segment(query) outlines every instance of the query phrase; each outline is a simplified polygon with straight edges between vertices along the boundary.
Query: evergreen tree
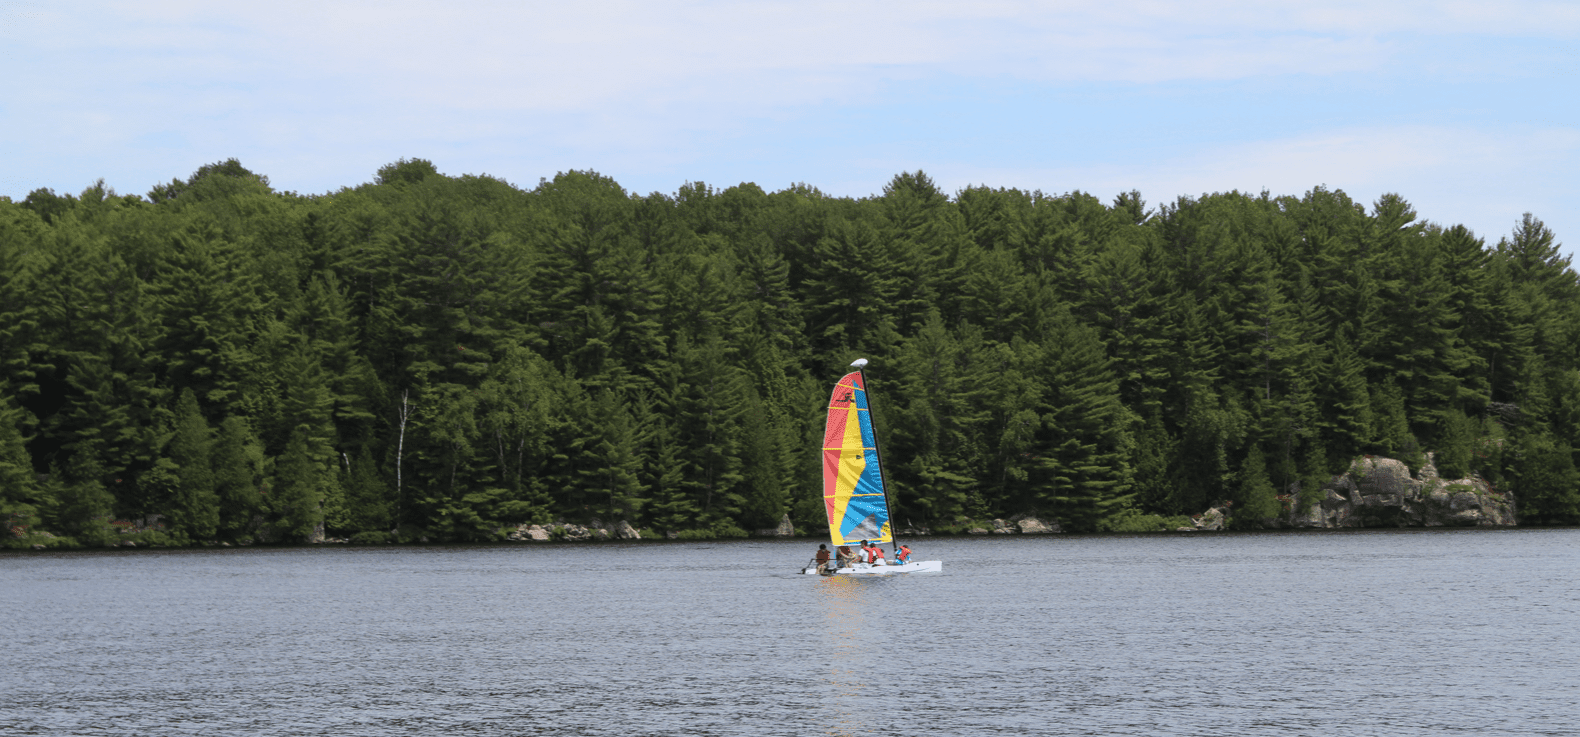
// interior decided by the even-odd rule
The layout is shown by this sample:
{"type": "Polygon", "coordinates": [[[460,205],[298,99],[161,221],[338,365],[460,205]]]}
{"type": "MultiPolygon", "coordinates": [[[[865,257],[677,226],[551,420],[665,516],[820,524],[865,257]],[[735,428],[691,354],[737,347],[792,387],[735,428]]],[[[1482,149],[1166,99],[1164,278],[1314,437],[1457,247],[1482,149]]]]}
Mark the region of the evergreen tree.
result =
{"type": "Polygon", "coordinates": [[[58,502],[55,508],[55,518],[50,521],[53,527],[76,539],[78,543],[89,546],[111,545],[115,538],[115,533],[109,523],[112,515],[113,497],[104,484],[105,474],[96,449],[92,444],[84,444],[75,449],[64,473],[51,475],[61,477],[61,481],[51,483],[53,496],[58,502]]]}
{"type": "Polygon", "coordinates": [[[1053,508],[1065,527],[1073,531],[1094,531],[1101,519],[1123,507],[1130,499],[1130,473],[1124,462],[1123,450],[1128,443],[1127,415],[1119,401],[1117,383],[1095,331],[1079,325],[1067,314],[1055,321],[1058,332],[1052,335],[1044,356],[1046,392],[1041,399],[1042,432],[1039,436],[1039,502],[1053,508]]]}
{"type": "Polygon", "coordinates": [[[1438,434],[1437,451],[1434,458],[1437,470],[1443,478],[1455,479],[1469,477],[1474,467],[1474,458],[1477,436],[1475,422],[1457,410],[1451,410],[1442,417],[1443,426],[1438,434]]]}
{"type": "Polygon", "coordinates": [[[245,418],[232,416],[222,421],[210,455],[213,466],[213,486],[218,505],[218,530],[220,534],[233,539],[248,537],[255,531],[256,519],[268,511],[263,489],[261,468],[265,459],[262,447],[255,439],[245,418]]]}
{"type": "Polygon", "coordinates": [[[351,462],[351,468],[346,490],[350,530],[362,532],[381,532],[391,528],[393,521],[393,500],[388,485],[379,473],[370,451],[365,447],[359,456],[351,462]]]}
{"type": "Polygon", "coordinates": [[[13,408],[4,396],[0,394],[0,541],[25,534],[39,523],[39,512],[50,512],[52,500],[43,496],[44,488],[39,482],[26,448],[21,426],[25,410],[13,408]]]}
{"type": "Polygon", "coordinates": [[[206,540],[212,538],[218,530],[220,519],[220,501],[217,494],[212,458],[213,434],[201,412],[194,392],[187,388],[181,394],[176,406],[174,432],[168,444],[168,456],[177,468],[176,496],[170,514],[174,529],[194,540],[206,540]]]}
{"type": "Polygon", "coordinates": [[[299,427],[291,432],[284,454],[277,461],[272,507],[278,515],[279,531],[289,539],[301,540],[310,538],[323,520],[321,507],[323,495],[322,464],[311,452],[310,431],[305,427],[299,427]]]}
{"type": "Polygon", "coordinates": [[[1281,512],[1276,492],[1268,478],[1263,451],[1253,442],[1240,468],[1239,482],[1232,514],[1233,526],[1240,529],[1259,529],[1263,521],[1277,516],[1281,512]]]}
{"type": "Polygon", "coordinates": [[[1521,513],[1526,521],[1549,524],[1573,524],[1580,519],[1580,472],[1575,467],[1572,448],[1565,442],[1556,442],[1542,435],[1528,435],[1518,443],[1513,471],[1516,494],[1521,503],[1521,513]]]}
{"type": "Polygon", "coordinates": [[[591,492],[599,511],[619,520],[636,518],[643,501],[644,492],[639,479],[641,460],[638,451],[640,443],[639,430],[634,424],[628,408],[612,391],[603,388],[593,402],[590,427],[596,432],[595,438],[586,449],[592,460],[583,467],[581,483],[591,492]]]}

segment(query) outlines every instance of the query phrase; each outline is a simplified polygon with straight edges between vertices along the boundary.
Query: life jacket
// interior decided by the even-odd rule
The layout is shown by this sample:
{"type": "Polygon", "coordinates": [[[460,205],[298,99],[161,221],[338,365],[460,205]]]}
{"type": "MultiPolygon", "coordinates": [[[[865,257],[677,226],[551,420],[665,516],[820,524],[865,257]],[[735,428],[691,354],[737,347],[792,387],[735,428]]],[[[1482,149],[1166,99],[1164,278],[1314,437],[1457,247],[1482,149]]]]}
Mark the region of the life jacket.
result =
{"type": "Polygon", "coordinates": [[[907,563],[911,552],[907,546],[901,546],[897,555],[897,560],[902,563],[907,563]]]}
{"type": "Polygon", "coordinates": [[[868,549],[868,564],[874,563],[878,559],[884,558],[884,554],[881,548],[875,545],[868,549]]]}

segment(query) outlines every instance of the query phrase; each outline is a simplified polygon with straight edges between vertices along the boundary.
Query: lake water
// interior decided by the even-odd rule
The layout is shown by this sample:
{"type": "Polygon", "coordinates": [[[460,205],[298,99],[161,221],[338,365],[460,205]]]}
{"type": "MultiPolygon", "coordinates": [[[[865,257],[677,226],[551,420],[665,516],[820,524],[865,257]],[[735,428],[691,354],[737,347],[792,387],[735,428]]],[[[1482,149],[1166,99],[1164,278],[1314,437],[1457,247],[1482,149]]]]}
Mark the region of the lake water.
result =
{"type": "Polygon", "coordinates": [[[1580,730],[1580,529],[915,540],[917,559],[945,561],[942,575],[857,579],[796,575],[818,541],[397,548],[320,548],[0,555],[0,734],[11,735],[1474,735],[1573,734],[1580,730]]]}

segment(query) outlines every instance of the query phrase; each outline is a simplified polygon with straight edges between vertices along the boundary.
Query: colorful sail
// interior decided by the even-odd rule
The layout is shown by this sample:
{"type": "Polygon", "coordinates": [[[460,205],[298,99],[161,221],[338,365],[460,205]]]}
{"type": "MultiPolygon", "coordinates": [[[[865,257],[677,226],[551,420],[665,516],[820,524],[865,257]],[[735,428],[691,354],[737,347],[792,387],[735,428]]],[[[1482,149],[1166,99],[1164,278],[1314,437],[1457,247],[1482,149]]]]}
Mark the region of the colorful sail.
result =
{"type": "Polygon", "coordinates": [[[835,387],[829,406],[823,448],[824,496],[832,540],[835,545],[856,544],[863,540],[876,543],[892,541],[891,530],[883,476],[880,470],[874,430],[862,374],[858,371],[845,375],[835,387]]]}

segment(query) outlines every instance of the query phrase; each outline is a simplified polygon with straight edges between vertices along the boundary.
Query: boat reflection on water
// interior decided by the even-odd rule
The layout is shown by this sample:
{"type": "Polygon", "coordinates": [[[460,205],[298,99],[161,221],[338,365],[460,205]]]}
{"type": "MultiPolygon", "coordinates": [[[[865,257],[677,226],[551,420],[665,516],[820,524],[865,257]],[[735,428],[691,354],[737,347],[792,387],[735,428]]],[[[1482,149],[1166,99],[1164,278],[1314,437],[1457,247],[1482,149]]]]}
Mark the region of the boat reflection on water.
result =
{"type": "Polygon", "coordinates": [[[876,725],[868,724],[860,717],[866,711],[858,707],[881,685],[872,681],[878,671],[879,654],[883,645],[884,633],[876,622],[869,622],[865,612],[874,606],[873,587],[885,584],[882,579],[845,576],[822,576],[816,583],[817,597],[824,613],[825,625],[822,629],[825,640],[825,650],[830,656],[825,679],[826,691],[821,703],[825,705],[824,734],[840,737],[875,733],[876,725]]]}

